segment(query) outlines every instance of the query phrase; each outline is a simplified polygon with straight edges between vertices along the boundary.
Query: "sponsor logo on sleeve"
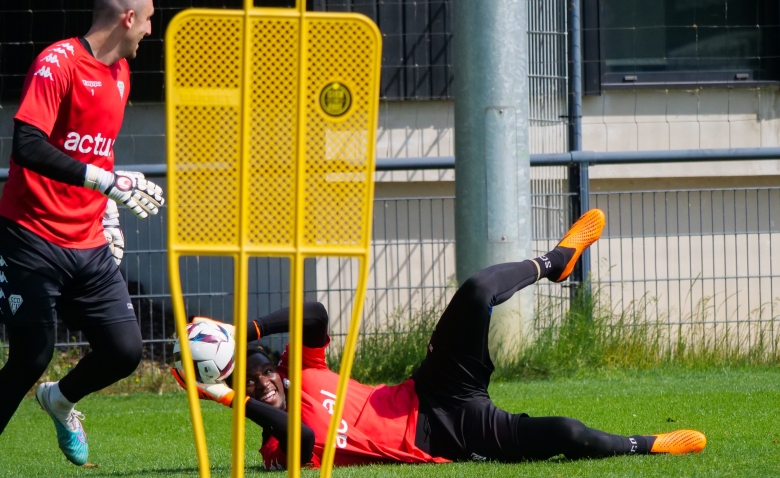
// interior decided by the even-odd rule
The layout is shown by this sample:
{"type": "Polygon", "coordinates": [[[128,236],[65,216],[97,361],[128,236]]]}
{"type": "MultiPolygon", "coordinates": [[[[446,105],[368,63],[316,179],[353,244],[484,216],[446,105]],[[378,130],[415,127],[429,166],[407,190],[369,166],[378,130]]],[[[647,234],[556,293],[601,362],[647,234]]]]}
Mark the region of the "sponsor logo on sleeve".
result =
{"type": "Polygon", "coordinates": [[[49,80],[54,81],[49,67],[47,66],[43,66],[33,74],[35,75],[33,76],[42,76],[40,77],[51,79],[49,80]]]}
{"type": "Polygon", "coordinates": [[[14,315],[21,305],[23,301],[22,297],[21,296],[16,294],[13,294],[8,297],[8,301],[13,315],[14,315]]]}

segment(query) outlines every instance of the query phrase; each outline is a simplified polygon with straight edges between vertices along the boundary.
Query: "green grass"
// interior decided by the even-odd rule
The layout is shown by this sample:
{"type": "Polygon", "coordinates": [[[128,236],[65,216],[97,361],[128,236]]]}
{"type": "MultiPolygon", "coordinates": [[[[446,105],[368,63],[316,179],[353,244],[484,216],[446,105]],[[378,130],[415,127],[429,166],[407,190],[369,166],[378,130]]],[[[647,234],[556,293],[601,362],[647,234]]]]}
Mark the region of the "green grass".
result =
{"type": "MultiPolygon", "coordinates": [[[[490,390],[496,404],[513,412],[526,412],[534,416],[561,415],[574,417],[593,427],[621,434],[662,432],[680,428],[700,429],[708,435],[709,444],[703,453],[689,456],[640,456],[578,461],[556,458],[543,462],[508,465],[493,463],[465,463],[442,465],[388,465],[337,469],[334,476],[365,477],[492,477],[525,476],[555,477],[612,476],[706,477],[717,476],[780,476],[780,431],[776,428],[780,413],[780,369],[752,368],[693,370],[669,368],[644,371],[611,370],[573,378],[497,383],[490,390]]],[[[79,469],[67,463],[57,448],[54,430],[48,418],[32,399],[26,399],[0,439],[0,476],[84,476],[98,477],[113,476],[195,476],[197,472],[185,397],[180,393],[119,396],[101,395],[88,397],[79,404],[87,416],[85,423],[91,446],[90,461],[98,464],[98,469],[79,469]]],[[[216,404],[203,403],[214,476],[229,476],[229,445],[230,411],[216,404]]],[[[260,428],[250,424],[247,430],[247,476],[285,476],[260,470],[260,428]]],[[[303,476],[316,476],[316,472],[305,472],[303,476]]]]}

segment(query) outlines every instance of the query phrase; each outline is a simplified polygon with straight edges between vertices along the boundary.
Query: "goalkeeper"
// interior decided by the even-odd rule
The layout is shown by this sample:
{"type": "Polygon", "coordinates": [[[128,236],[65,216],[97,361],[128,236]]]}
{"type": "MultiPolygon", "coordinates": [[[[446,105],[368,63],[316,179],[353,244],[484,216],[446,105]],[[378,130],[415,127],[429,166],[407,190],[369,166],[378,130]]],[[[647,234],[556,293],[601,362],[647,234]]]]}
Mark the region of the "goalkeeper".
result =
{"type": "Polygon", "coordinates": [[[72,331],[80,330],[92,348],[61,381],[42,383],[36,390],[36,399],[53,420],[59,447],[72,463],[82,466],[88,459],[87,437],[81,422],[84,416],[73,408],[80,399],[133,373],[142,355],[141,335],[126,284],[118,267],[125,242],[118,224],[117,202],[142,218],[157,213],[163,202],[161,189],[138,173],[114,172],[114,144],[120,130],[130,90],[129,58],[134,58],[141,39],[151,33],[152,0],[94,0],[93,24],[85,36],[63,40],[48,46],[35,59],[26,76],[19,108],[15,116],[9,176],[0,199],[0,319],[8,335],[9,355],[0,375],[0,434],[4,429],[24,396],[42,375],[53,356],[57,317],[72,331]]]}
{"type": "MultiPolygon", "coordinates": [[[[493,266],[474,274],[459,288],[435,327],[423,362],[410,379],[396,386],[367,386],[351,380],[336,443],[335,462],[336,466],[388,462],[418,463],[463,460],[514,462],[545,459],[561,454],[571,459],[637,454],[698,452],[704,448],[707,439],[699,431],[683,430],[657,435],[620,436],[595,430],[572,418],[560,417],[530,417],[501,410],[492,403],[487,390],[493,367],[488,351],[488,333],[492,308],[507,300],[517,291],[543,278],[556,282],[566,279],[583,250],[597,240],[604,225],[604,214],[593,209],[578,220],[554,250],[536,259],[493,266]]],[[[320,303],[306,303],[304,309],[302,396],[302,464],[318,466],[323,453],[331,413],[334,407],[338,378],[326,365],[325,350],[329,342],[327,312],[320,303]]],[[[263,444],[260,451],[267,469],[280,469],[286,465],[287,434],[286,403],[287,350],[277,367],[259,350],[249,350],[247,369],[247,417],[263,427],[263,444]]],[[[288,330],[288,308],[248,323],[249,341],[288,330]]],[[[234,394],[226,384],[199,385],[201,397],[230,405],[234,394]]]]}

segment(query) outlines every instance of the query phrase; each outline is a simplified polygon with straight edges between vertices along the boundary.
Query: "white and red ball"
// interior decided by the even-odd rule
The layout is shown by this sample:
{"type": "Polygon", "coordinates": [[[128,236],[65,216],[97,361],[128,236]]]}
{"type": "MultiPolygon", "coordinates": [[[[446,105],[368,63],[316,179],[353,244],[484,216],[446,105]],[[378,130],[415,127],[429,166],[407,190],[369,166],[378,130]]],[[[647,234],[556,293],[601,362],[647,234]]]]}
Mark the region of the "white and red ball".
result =
{"type": "MultiPolygon", "coordinates": [[[[234,366],[234,360],[235,342],[226,329],[213,322],[202,322],[200,323],[192,323],[187,325],[188,339],[192,355],[197,381],[206,384],[213,384],[225,379],[232,373],[234,366]]],[[[174,346],[174,366],[183,376],[185,372],[181,362],[180,344],[178,340],[174,346]]]]}

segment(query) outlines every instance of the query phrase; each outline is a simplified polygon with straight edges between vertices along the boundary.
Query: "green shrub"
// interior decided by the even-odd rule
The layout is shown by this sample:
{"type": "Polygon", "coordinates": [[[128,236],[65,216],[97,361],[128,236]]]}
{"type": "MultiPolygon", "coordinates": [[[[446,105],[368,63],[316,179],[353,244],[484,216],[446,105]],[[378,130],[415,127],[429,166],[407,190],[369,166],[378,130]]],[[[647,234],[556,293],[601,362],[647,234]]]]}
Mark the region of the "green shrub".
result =
{"type": "MultiPolygon", "coordinates": [[[[656,298],[647,296],[618,308],[613,308],[606,294],[595,284],[590,289],[582,288],[565,309],[553,302],[537,304],[533,338],[514,356],[495,362],[494,381],[506,381],[574,375],[609,370],[635,370],[659,367],[679,367],[697,369],[754,366],[777,366],[780,362],[780,322],[776,318],[760,322],[752,336],[739,338],[727,327],[713,324],[715,301],[710,298],[701,301],[691,315],[670,324],[667,317],[656,313],[656,298]]],[[[397,383],[406,379],[424,358],[426,345],[442,310],[423,306],[419,310],[411,311],[400,309],[387,318],[387,326],[380,330],[369,326],[358,343],[352,373],[353,379],[368,383],[397,383]]],[[[333,371],[338,370],[343,349],[332,345],[328,358],[333,371]]],[[[758,310],[752,314],[759,316],[762,311],[758,310]]]]}

